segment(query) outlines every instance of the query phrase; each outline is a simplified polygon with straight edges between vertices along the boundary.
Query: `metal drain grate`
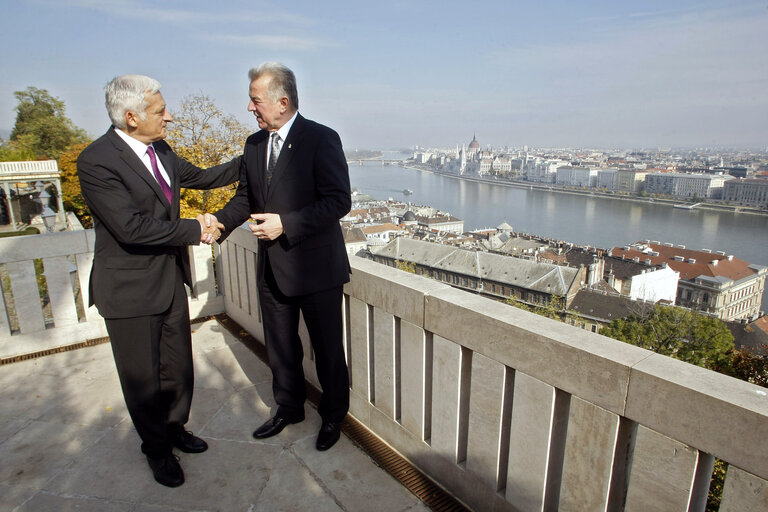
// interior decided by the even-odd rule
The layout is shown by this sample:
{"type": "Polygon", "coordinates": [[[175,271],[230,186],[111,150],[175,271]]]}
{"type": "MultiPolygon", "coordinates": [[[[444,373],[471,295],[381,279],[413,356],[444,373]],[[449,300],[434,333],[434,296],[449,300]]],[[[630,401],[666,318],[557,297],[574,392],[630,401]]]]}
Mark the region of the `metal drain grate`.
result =
{"type": "MultiPolygon", "coordinates": [[[[72,351],[110,342],[109,337],[101,337],[74,344],[36,352],[0,359],[0,366],[29,360],[54,354],[72,351]]],[[[192,324],[199,323],[207,320],[217,318],[214,316],[207,316],[194,319],[189,322],[192,324]]]]}
{"type": "Polygon", "coordinates": [[[364,451],[381,467],[389,473],[433,511],[438,512],[468,512],[469,510],[386,444],[362,424],[348,415],[342,425],[342,431],[364,451]]]}
{"type": "MultiPolygon", "coordinates": [[[[434,512],[469,512],[469,509],[440,487],[369,430],[361,423],[348,415],[342,425],[342,432],[365,452],[378,465],[396,479],[434,512]]],[[[266,363],[266,351],[261,343],[225,314],[215,316],[219,323],[239,339],[256,355],[266,363]]],[[[319,402],[320,391],[307,382],[307,397],[316,407],[319,402]]]]}
{"type": "Polygon", "coordinates": [[[109,337],[102,337],[62,347],[16,356],[0,359],[0,366],[20,362],[54,354],[72,351],[109,342],[109,337]]]}

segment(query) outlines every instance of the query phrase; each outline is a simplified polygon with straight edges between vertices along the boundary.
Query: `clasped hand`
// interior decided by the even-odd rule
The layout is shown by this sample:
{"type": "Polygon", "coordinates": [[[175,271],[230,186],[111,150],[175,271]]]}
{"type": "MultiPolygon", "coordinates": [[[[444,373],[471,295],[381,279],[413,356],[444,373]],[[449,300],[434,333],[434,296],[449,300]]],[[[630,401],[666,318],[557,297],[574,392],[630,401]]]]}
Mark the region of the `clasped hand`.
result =
{"type": "Polygon", "coordinates": [[[250,222],[248,226],[254,235],[261,240],[274,240],[280,236],[283,232],[283,226],[281,220],[280,215],[275,213],[262,213],[260,214],[251,214],[250,217],[255,222],[250,222]]]}
{"type": "Polygon", "coordinates": [[[215,216],[206,213],[205,215],[199,214],[196,219],[200,224],[202,229],[201,234],[201,242],[209,245],[220,238],[221,234],[221,230],[225,229],[224,225],[218,222],[215,216]]]}

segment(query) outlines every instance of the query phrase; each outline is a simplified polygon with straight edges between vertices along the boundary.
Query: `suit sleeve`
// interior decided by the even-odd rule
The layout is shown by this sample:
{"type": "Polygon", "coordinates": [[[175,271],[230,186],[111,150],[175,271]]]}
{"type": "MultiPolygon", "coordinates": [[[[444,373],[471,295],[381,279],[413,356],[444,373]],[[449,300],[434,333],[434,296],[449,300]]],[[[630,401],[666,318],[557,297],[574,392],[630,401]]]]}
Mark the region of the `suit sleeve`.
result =
{"type": "Polygon", "coordinates": [[[166,220],[147,215],[129,189],[117,171],[104,163],[107,159],[86,149],[79,157],[77,163],[78,173],[82,193],[91,212],[109,231],[119,243],[131,245],[168,245],[172,246],[195,245],[200,243],[200,224],[196,220],[186,219],[166,220]]]}
{"type": "Polygon", "coordinates": [[[223,224],[225,227],[218,242],[222,243],[233,230],[250,218],[251,209],[248,191],[247,166],[246,157],[244,154],[239,163],[239,183],[235,194],[222,209],[214,214],[219,222],[223,224]]]}
{"type": "Polygon", "coordinates": [[[281,214],[281,220],[284,231],[284,235],[290,245],[294,245],[314,234],[338,224],[339,220],[351,210],[351,195],[348,169],[340,138],[336,132],[328,128],[323,127],[320,131],[320,140],[314,156],[314,172],[316,200],[301,209],[281,214]]]}
{"type": "Polygon", "coordinates": [[[200,168],[177,156],[165,141],[155,143],[156,146],[161,144],[165,147],[163,149],[175,161],[174,170],[179,174],[181,187],[192,189],[210,189],[222,187],[236,182],[238,178],[241,157],[237,157],[225,163],[205,169],[200,168]]]}

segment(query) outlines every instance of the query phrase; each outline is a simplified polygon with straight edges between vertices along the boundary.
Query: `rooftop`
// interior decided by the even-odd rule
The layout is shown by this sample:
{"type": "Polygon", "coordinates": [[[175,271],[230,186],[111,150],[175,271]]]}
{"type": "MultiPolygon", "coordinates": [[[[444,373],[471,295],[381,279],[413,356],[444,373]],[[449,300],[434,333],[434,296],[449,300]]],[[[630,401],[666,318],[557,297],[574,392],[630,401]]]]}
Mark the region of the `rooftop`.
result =
{"type": "Polygon", "coordinates": [[[652,243],[640,243],[626,247],[614,247],[611,251],[611,255],[615,257],[624,257],[631,259],[638,257],[640,261],[650,260],[652,265],[661,265],[665,263],[674,270],[680,273],[680,278],[691,280],[701,276],[712,277],[724,277],[735,281],[758,274],[755,266],[731,255],[688,249],[683,246],[678,246],[650,242],[652,243]]]}

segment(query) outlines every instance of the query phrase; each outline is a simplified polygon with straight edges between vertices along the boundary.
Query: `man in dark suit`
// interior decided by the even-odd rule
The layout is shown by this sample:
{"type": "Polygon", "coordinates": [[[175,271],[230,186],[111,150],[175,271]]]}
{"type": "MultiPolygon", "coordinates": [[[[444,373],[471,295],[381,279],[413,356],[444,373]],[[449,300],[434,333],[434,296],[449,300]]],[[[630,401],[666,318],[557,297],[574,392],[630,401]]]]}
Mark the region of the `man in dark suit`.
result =
{"type": "Polygon", "coordinates": [[[256,117],[261,130],[248,137],[245,146],[237,193],[224,208],[208,219],[221,223],[224,236],[250,218],[257,222],[247,225],[259,240],[257,280],[263,318],[265,342],[273,378],[273,394],[278,407],[275,415],[252,433],[258,439],[277,435],[286,425],[303,421],[306,390],[302,364],[303,350],[298,333],[299,313],[303,315],[315,356],[318,379],[323,389],[318,411],[323,421],[316,443],[317,450],[327,450],[339,439],[341,423],[349,408],[349,380],[342,340],[342,302],[343,284],[349,281],[349,265],[339,221],[350,210],[351,200],[348,170],[339,135],[332,129],[306,119],[298,113],[298,98],[295,76],[291,70],[278,63],[266,63],[250,71],[249,109],[256,117]]]}
{"type": "Polygon", "coordinates": [[[180,219],[180,187],[206,189],[219,187],[236,182],[240,158],[205,171],[177,157],[165,140],[167,123],[172,121],[156,80],[142,75],[125,75],[114,78],[106,87],[106,104],[113,126],[82,152],[77,162],[81,190],[94,220],[95,246],[89,289],[90,306],[95,304],[105,321],[127,407],[142,442],[141,447],[158,482],[171,488],[183,484],[184,476],[177,457],[171,452],[174,446],[187,453],[198,453],[207,450],[206,442],[183,428],[188,419],[193,390],[193,369],[188,304],[184,283],[191,285],[190,265],[186,246],[212,242],[218,235],[216,225],[206,229],[202,215],[195,219],[180,219]]]}

